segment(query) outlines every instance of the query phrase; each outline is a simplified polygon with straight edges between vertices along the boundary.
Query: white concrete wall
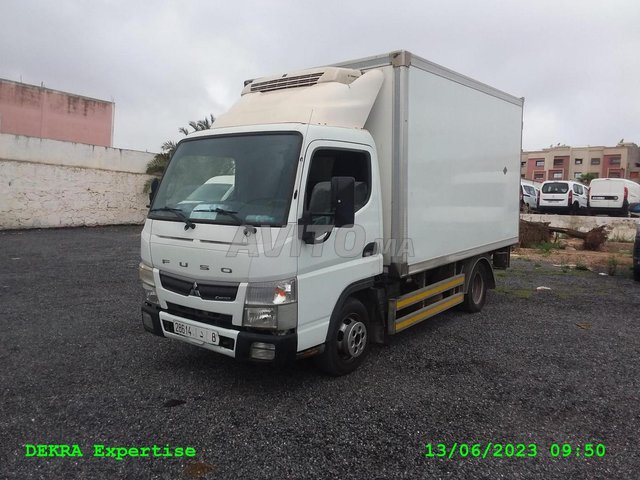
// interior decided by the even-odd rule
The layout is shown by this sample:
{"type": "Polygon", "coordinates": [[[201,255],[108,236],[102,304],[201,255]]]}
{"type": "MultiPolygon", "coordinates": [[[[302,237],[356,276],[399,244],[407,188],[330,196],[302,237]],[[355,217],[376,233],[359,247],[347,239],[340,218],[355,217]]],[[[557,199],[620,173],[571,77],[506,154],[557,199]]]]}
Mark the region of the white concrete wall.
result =
{"type": "Polygon", "coordinates": [[[636,234],[636,227],[640,220],[639,218],[621,218],[601,216],[581,216],[559,215],[521,214],[522,219],[535,222],[549,222],[551,227],[568,228],[585,232],[602,225],[606,225],[610,226],[608,238],[613,241],[634,241],[636,234]]]}
{"type": "Polygon", "coordinates": [[[146,165],[153,157],[153,153],[140,152],[29,137],[0,134],[0,229],[109,225],[114,224],[143,224],[147,210],[148,196],[143,193],[143,186],[149,176],[144,173],[146,165]]]}

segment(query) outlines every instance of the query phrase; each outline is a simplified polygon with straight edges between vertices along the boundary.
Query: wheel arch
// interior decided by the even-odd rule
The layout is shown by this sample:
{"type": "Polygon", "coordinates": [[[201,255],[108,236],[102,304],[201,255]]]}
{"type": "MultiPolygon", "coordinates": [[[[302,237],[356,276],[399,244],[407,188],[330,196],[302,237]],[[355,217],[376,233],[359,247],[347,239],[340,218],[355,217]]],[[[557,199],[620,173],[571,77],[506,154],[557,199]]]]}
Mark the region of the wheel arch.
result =
{"type": "Polygon", "coordinates": [[[327,342],[331,329],[339,320],[339,314],[342,308],[349,298],[355,298],[363,304],[369,315],[369,320],[372,327],[380,325],[381,330],[384,330],[383,319],[379,308],[376,308],[378,300],[374,287],[374,278],[369,278],[357,281],[349,285],[343,290],[335,304],[331,314],[329,326],[325,339],[325,343],[327,342]]]}
{"type": "Polygon", "coordinates": [[[462,271],[465,275],[464,294],[467,294],[471,278],[471,274],[478,264],[482,264],[486,267],[487,277],[487,285],[489,289],[495,289],[496,285],[495,274],[489,258],[486,256],[478,256],[467,260],[464,262],[462,271]]]}

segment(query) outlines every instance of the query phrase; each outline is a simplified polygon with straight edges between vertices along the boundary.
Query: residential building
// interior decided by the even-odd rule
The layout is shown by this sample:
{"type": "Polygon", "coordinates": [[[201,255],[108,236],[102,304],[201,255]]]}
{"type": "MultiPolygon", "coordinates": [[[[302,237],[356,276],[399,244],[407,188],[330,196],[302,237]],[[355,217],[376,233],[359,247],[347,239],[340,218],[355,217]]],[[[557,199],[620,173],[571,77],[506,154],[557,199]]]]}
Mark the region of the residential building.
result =
{"type": "Polygon", "coordinates": [[[115,108],[115,103],[50,89],[43,86],[36,86],[8,80],[0,79],[0,133],[5,133],[111,147],[113,139],[113,123],[115,108]]]}
{"type": "Polygon", "coordinates": [[[612,147],[601,146],[573,147],[562,145],[551,147],[537,151],[530,151],[521,153],[521,178],[539,182],[550,180],[572,180],[577,179],[583,174],[590,173],[597,178],[625,178],[640,182],[640,148],[634,143],[621,143],[612,147]]]}

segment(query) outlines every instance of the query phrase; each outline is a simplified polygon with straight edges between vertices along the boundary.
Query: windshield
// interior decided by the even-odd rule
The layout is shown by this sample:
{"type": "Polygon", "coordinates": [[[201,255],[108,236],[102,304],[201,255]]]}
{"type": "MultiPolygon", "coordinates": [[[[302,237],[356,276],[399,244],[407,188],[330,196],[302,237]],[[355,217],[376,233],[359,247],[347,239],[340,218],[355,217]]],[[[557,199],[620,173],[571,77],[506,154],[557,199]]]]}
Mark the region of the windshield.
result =
{"type": "Polygon", "coordinates": [[[165,173],[153,202],[149,217],[173,221],[183,221],[170,209],[178,209],[189,219],[196,223],[239,224],[278,226],[286,225],[300,151],[302,138],[298,132],[291,133],[232,135],[216,137],[202,137],[180,143],[165,173]]]}
{"type": "Polygon", "coordinates": [[[530,195],[535,195],[535,191],[534,187],[526,185],[523,185],[523,187],[524,191],[530,195]]]}
{"type": "Polygon", "coordinates": [[[569,188],[568,183],[558,182],[554,182],[550,183],[545,183],[542,188],[542,193],[555,194],[563,194],[568,192],[569,188]]]}

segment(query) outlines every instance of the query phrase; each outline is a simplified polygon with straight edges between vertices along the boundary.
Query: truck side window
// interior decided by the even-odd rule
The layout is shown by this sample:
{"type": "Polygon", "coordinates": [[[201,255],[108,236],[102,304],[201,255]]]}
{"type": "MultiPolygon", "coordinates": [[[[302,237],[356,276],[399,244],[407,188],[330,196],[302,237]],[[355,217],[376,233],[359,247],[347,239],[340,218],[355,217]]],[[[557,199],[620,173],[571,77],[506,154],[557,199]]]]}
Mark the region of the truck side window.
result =
{"type": "Polygon", "coordinates": [[[371,189],[371,176],[370,157],[368,152],[336,149],[318,149],[313,155],[309,172],[305,197],[305,209],[317,212],[330,212],[330,187],[332,177],[339,176],[355,177],[355,211],[361,209],[369,200],[371,189]]]}

